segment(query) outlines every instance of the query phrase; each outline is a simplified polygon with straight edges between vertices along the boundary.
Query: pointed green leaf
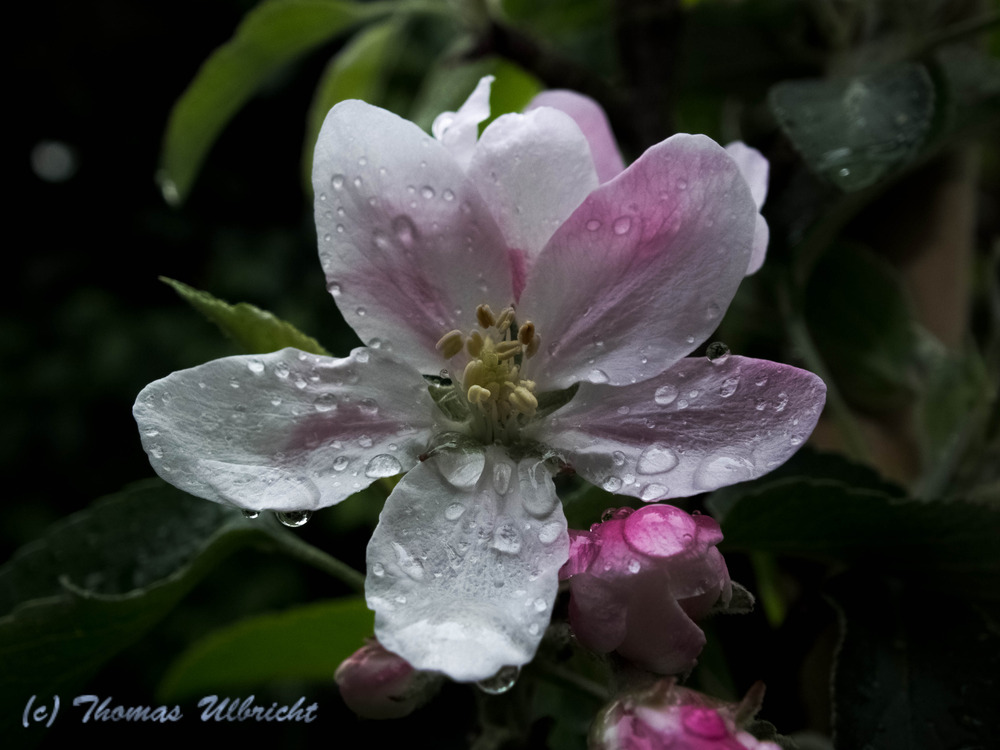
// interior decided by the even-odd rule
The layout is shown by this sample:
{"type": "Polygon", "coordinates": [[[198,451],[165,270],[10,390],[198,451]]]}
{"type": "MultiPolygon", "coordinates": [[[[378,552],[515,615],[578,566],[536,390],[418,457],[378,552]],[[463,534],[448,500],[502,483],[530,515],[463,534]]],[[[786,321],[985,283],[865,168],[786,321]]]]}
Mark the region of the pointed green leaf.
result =
{"type": "Polygon", "coordinates": [[[1000,597],[1000,548],[995,541],[1000,538],[1000,509],[958,500],[932,502],[895,498],[876,490],[854,487],[833,479],[787,478],[751,490],[732,505],[721,521],[725,550],[764,551],[775,554],[862,566],[871,571],[890,570],[918,574],[928,590],[961,592],[990,599],[1000,597]]]}
{"type": "Polygon", "coordinates": [[[203,160],[220,132],[237,111],[282,67],[322,44],[362,23],[375,20],[399,8],[396,2],[377,2],[367,3],[332,0],[265,0],[248,13],[231,40],[216,50],[203,65],[190,85],[175,105],[168,124],[158,177],[165,198],[172,203],[182,202],[189,192],[203,160]]]}
{"type": "Polygon", "coordinates": [[[293,326],[270,313],[247,303],[232,305],[182,283],[165,277],[160,279],[172,287],[179,295],[216,325],[248,354],[273,352],[286,347],[292,347],[314,354],[329,356],[328,352],[313,338],[299,331],[293,326]]]}
{"type": "Polygon", "coordinates": [[[358,99],[381,106],[388,78],[393,68],[403,40],[404,23],[399,18],[394,18],[372,25],[356,34],[333,59],[324,73],[315,93],[307,120],[307,128],[303,151],[304,184],[311,187],[311,178],[313,154],[317,138],[327,113],[338,102],[350,99],[358,99]]]}
{"type": "Polygon", "coordinates": [[[171,703],[202,695],[244,690],[283,680],[329,682],[338,665],[360,647],[373,634],[374,616],[361,597],[352,597],[298,607],[284,612],[249,618],[213,633],[196,643],[171,666],[159,688],[159,700],[171,703]]]}
{"type": "MultiPolygon", "coordinates": [[[[287,532],[276,524],[247,521],[238,510],[195,498],[155,479],[133,485],[56,524],[42,539],[21,549],[0,571],[0,664],[0,706],[22,706],[32,694],[73,693],[111,657],[137,640],[226,556],[247,545],[265,543],[287,532]]],[[[4,711],[4,721],[15,720],[11,711],[4,711]]]]}

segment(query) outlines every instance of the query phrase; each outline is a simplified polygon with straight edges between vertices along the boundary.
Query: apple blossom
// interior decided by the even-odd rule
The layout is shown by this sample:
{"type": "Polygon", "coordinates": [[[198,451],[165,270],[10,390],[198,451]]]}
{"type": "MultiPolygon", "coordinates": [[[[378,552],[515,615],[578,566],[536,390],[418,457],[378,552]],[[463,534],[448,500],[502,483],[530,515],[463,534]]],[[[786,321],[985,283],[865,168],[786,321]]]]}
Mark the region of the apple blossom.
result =
{"type": "Polygon", "coordinates": [[[715,545],[723,538],[718,523],[705,515],[691,515],[671,505],[655,504],[634,511],[628,507],[606,512],[604,521],[593,525],[589,531],[570,531],[570,557],[559,575],[570,582],[569,618],[574,634],[584,646],[603,653],[614,651],[645,670],[662,674],[675,674],[691,670],[705,643],[705,636],[694,621],[706,615],[716,603],[727,604],[731,596],[731,583],[726,565],[715,545]]]}
{"type": "Polygon", "coordinates": [[[588,747],[592,750],[779,750],[780,746],[773,742],[756,738],[739,726],[757,711],[764,690],[759,683],[740,704],[729,704],[676,685],[672,679],[658,681],[647,688],[620,696],[599,714],[591,728],[588,747]],[[755,699],[758,705],[750,705],[755,699]]]}
{"type": "Polygon", "coordinates": [[[484,79],[459,111],[439,116],[430,136],[411,123],[362,101],[341,101],[327,116],[316,146],[313,175],[320,259],[332,296],[365,345],[339,360],[292,350],[217,360],[155,381],[139,395],[134,410],[145,448],[158,474],[187,492],[251,511],[306,512],[338,503],[379,478],[408,471],[388,498],[368,548],[366,594],[380,643],[418,669],[440,671],[459,681],[476,681],[531,660],[548,622],[570,541],[552,477],[553,467],[565,465],[610,490],[649,500],[689,495],[761,475],[786,460],[813,428],[824,400],[824,385],[814,375],[791,367],[744,358],[685,358],[713,332],[745,273],[753,250],[758,207],[739,166],[728,152],[704,136],[676,135],[655,146],[602,185],[588,139],[571,116],[550,106],[498,117],[477,139],[478,125],[488,115],[489,79],[484,79]]]}

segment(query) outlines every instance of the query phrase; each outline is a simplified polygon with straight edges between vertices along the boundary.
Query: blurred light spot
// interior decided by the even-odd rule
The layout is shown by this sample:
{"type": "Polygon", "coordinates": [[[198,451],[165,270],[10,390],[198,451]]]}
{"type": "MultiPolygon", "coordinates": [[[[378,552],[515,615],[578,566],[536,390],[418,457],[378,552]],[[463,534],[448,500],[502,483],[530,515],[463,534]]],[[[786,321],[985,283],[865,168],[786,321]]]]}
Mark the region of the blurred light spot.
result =
{"type": "Polygon", "coordinates": [[[74,176],[78,168],[78,164],[75,152],[71,147],[64,143],[56,141],[40,141],[33,149],[31,153],[31,162],[33,171],[39,178],[49,182],[65,182],[74,176]]]}

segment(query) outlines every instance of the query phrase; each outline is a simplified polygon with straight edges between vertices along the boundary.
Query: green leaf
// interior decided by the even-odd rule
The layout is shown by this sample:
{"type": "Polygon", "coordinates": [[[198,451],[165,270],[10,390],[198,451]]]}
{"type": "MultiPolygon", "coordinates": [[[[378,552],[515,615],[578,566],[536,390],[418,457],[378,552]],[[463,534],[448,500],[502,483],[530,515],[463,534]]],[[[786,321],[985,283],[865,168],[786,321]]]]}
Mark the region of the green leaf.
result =
{"type": "Polygon", "coordinates": [[[339,102],[350,99],[358,99],[381,106],[389,76],[395,64],[403,39],[404,24],[398,19],[390,19],[380,23],[372,25],[356,34],[333,59],[326,69],[315,93],[307,120],[307,130],[303,153],[303,168],[304,184],[311,188],[311,177],[314,148],[324,120],[330,109],[339,102]]]}
{"type": "MultiPolygon", "coordinates": [[[[157,480],[148,480],[102,500],[51,528],[44,538],[23,548],[0,571],[0,614],[0,705],[9,706],[23,705],[30,695],[72,694],[111,657],[137,640],[224,558],[239,548],[270,541],[287,532],[275,524],[246,521],[238,510],[195,498],[157,480]]],[[[14,721],[13,712],[4,711],[4,721],[14,721]]]]}
{"type": "Polygon", "coordinates": [[[218,694],[252,688],[279,680],[330,681],[338,665],[358,649],[373,632],[374,616],[360,596],[307,605],[282,612],[246,619],[232,626],[218,630],[196,643],[171,666],[158,691],[159,701],[171,703],[206,694],[218,694]]]}
{"type": "Polygon", "coordinates": [[[231,40],[216,50],[203,65],[172,111],[166,133],[158,180],[167,202],[178,203],[186,198],[204,158],[222,129],[238,110],[283,67],[311,50],[362,23],[378,19],[400,7],[396,2],[359,3],[334,0],[265,0],[247,14],[231,40]]]}
{"type": "Polygon", "coordinates": [[[841,615],[841,637],[833,679],[834,742],[837,748],[866,748],[872,750],[943,750],[947,748],[985,748],[987,737],[995,737],[1000,729],[996,709],[996,675],[1000,673],[1000,631],[995,614],[950,597],[928,596],[919,584],[910,586],[857,573],[833,581],[831,596],[841,615]]]}
{"type": "Polygon", "coordinates": [[[875,255],[861,248],[850,246],[833,248],[817,265],[807,287],[805,301],[805,318],[812,337],[835,382],[847,400],[861,409],[875,412],[895,410],[909,403],[918,390],[917,368],[919,357],[919,343],[912,313],[901,282],[891,267],[875,255]]]}
{"type": "Polygon", "coordinates": [[[869,187],[907,162],[916,154],[926,138],[934,116],[934,86],[925,68],[916,63],[904,63],[873,73],[844,80],[805,80],[785,81],[775,85],[769,92],[770,106],[784,132],[812,170],[844,191],[850,192],[869,187]]]}
{"type": "Polygon", "coordinates": [[[789,477],[749,492],[732,505],[721,521],[725,550],[762,551],[801,558],[865,566],[873,575],[882,569],[916,574],[927,589],[965,593],[990,599],[1000,598],[1000,517],[1000,509],[958,500],[929,502],[895,498],[878,491],[854,487],[839,481],[789,477]]]}
{"type": "Polygon", "coordinates": [[[329,356],[328,352],[314,339],[299,331],[292,325],[263,310],[247,303],[231,305],[209,294],[169,278],[161,277],[163,281],[172,287],[178,294],[231,338],[248,354],[273,352],[290,346],[313,354],[329,356]]]}

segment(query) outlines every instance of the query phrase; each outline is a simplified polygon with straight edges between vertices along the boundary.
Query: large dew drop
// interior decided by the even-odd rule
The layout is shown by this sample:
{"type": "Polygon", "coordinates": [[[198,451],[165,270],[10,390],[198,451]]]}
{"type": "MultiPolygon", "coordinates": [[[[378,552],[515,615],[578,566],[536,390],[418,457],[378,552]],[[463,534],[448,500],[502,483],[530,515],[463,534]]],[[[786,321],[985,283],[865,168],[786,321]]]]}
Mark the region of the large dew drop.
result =
{"type": "Polygon", "coordinates": [[[663,443],[654,443],[645,449],[640,456],[637,463],[636,470],[639,474],[652,475],[665,473],[674,469],[678,463],[678,458],[675,452],[663,443]]]}
{"type": "Polygon", "coordinates": [[[402,467],[398,460],[392,456],[387,454],[381,454],[372,458],[368,463],[365,470],[365,475],[371,479],[393,476],[401,472],[402,467]]]}
{"type": "Polygon", "coordinates": [[[284,512],[276,512],[275,515],[278,521],[285,526],[291,528],[297,528],[303,526],[308,522],[312,515],[312,511],[286,511],[284,512]]]}
{"type": "Polygon", "coordinates": [[[499,695],[507,692],[514,686],[520,674],[520,667],[514,666],[504,666],[496,674],[489,678],[480,681],[476,683],[477,687],[483,692],[489,695],[499,695]]]}
{"type": "Polygon", "coordinates": [[[666,384],[657,388],[654,394],[654,399],[655,403],[661,406],[665,406],[671,404],[676,398],[678,394],[678,389],[674,386],[670,384],[666,384]]]}

